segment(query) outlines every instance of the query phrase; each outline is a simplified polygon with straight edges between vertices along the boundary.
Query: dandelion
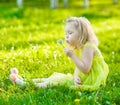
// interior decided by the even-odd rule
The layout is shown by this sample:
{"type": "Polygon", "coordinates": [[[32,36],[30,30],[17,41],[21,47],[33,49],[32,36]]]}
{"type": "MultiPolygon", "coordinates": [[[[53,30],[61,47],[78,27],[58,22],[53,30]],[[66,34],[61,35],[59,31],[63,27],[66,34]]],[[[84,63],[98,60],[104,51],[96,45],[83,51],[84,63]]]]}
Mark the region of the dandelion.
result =
{"type": "Polygon", "coordinates": [[[58,41],[57,39],[57,44],[62,45],[64,47],[66,46],[63,45],[63,41],[64,40],[60,39],[58,41]]]}
{"type": "Polygon", "coordinates": [[[79,102],[81,100],[79,99],[75,99],[74,102],[79,102]]]}

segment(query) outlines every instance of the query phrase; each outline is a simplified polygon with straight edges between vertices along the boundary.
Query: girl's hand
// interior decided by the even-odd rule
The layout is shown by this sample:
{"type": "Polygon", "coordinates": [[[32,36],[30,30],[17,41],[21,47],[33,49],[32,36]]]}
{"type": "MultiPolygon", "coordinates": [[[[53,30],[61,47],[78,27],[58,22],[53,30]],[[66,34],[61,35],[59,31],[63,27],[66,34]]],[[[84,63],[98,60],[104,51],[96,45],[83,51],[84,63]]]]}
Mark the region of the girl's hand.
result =
{"type": "Polygon", "coordinates": [[[76,68],[74,72],[74,84],[77,86],[81,84],[81,80],[79,76],[78,75],[78,69],[76,68]]]}
{"type": "Polygon", "coordinates": [[[70,57],[74,54],[72,50],[69,48],[65,48],[64,51],[66,55],[70,57]]]}
{"type": "Polygon", "coordinates": [[[75,75],[74,78],[74,84],[77,86],[81,84],[81,81],[79,76],[75,75]]]}

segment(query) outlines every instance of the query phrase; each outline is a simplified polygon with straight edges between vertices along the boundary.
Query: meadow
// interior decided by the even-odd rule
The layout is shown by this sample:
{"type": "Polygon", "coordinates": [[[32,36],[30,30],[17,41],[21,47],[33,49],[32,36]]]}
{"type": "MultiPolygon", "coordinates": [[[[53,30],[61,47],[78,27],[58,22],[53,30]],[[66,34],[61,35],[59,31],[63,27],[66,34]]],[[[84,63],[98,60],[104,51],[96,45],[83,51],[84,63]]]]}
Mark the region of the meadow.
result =
{"type": "Polygon", "coordinates": [[[115,5],[109,0],[107,2],[101,1],[96,2],[92,1],[89,8],[83,8],[79,6],[83,3],[77,0],[71,2],[68,8],[63,8],[61,3],[59,8],[55,9],[50,9],[48,3],[43,2],[39,7],[37,3],[31,6],[26,3],[23,8],[17,8],[14,3],[9,5],[4,3],[5,4],[0,4],[0,105],[120,105],[120,54],[119,56],[120,50],[120,12],[119,14],[120,7],[119,3],[115,5]],[[72,90],[65,86],[55,87],[43,89],[38,89],[32,84],[31,79],[36,78],[49,77],[53,72],[70,73],[74,73],[74,66],[72,62],[65,56],[63,47],[56,42],[59,40],[64,40],[65,34],[64,30],[65,20],[71,16],[83,16],[87,18],[91,21],[93,28],[98,38],[100,43],[99,48],[103,55],[106,62],[108,63],[110,71],[107,79],[106,86],[99,89],[91,92],[87,91],[82,91],[72,90]],[[14,67],[18,68],[20,74],[25,80],[29,82],[29,85],[22,87],[10,82],[8,77],[10,73],[10,68],[14,67]]]}

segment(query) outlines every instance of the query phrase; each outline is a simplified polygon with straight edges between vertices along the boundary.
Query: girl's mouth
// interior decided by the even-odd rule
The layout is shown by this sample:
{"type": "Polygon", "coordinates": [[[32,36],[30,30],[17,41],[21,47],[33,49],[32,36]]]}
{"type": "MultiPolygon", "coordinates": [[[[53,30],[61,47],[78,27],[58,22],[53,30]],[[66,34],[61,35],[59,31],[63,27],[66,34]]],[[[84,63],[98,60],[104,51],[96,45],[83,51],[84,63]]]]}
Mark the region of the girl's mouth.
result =
{"type": "Polygon", "coordinates": [[[66,40],[67,43],[69,43],[69,40],[66,40]]]}

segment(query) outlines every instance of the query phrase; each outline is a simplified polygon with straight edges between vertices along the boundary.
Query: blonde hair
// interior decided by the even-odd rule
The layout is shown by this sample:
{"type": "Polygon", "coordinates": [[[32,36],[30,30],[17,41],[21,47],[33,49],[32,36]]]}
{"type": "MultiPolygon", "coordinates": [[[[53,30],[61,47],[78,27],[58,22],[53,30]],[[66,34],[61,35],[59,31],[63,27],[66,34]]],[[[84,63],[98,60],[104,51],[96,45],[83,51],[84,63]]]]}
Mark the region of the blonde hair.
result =
{"type": "Polygon", "coordinates": [[[97,47],[98,45],[98,40],[93,30],[89,21],[87,21],[89,20],[84,17],[78,17],[80,18],[76,17],[72,17],[68,19],[67,18],[66,24],[72,22],[74,23],[76,28],[77,28],[80,34],[79,40],[78,47],[80,47],[87,42],[91,42],[94,43],[97,47]]]}

